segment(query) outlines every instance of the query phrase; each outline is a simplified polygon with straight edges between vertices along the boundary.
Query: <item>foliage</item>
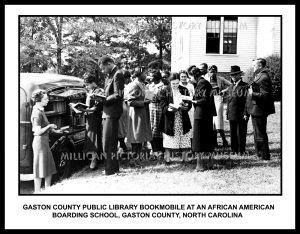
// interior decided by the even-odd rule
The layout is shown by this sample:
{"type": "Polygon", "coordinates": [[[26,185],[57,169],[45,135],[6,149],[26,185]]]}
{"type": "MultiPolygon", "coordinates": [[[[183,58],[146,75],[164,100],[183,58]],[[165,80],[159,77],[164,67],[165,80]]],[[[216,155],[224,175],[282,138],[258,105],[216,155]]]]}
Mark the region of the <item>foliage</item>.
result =
{"type": "Polygon", "coordinates": [[[267,62],[267,68],[268,66],[270,76],[272,80],[273,90],[273,96],[275,101],[281,101],[282,97],[282,82],[281,63],[281,59],[279,55],[272,55],[265,58],[267,62]]]}
{"type": "Polygon", "coordinates": [[[171,21],[171,17],[98,17],[93,16],[89,17],[20,17],[20,68],[21,72],[48,72],[54,69],[59,73],[81,77],[87,72],[92,72],[99,76],[100,70],[98,63],[100,58],[104,55],[109,55],[115,58],[116,62],[121,66],[125,66],[132,68],[139,66],[145,67],[151,62],[157,59],[162,59],[170,63],[171,21]],[[150,53],[146,47],[150,44],[154,44],[160,52],[159,55],[150,53]],[[168,23],[168,27],[164,26],[168,23]]]}
{"type": "MultiPolygon", "coordinates": [[[[281,59],[279,55],[274,54],[267,57],[265,57],[265,58],[267,62],[267,68],[272,81],[273,89],[273,97],[275,101],[281,101],[282,97],[282,82],[281,63],[281,59]]],[[[250,68],[245,71],[244,81],[249,82],[254,79],[254,77],[253,68],[250,68]]]]}

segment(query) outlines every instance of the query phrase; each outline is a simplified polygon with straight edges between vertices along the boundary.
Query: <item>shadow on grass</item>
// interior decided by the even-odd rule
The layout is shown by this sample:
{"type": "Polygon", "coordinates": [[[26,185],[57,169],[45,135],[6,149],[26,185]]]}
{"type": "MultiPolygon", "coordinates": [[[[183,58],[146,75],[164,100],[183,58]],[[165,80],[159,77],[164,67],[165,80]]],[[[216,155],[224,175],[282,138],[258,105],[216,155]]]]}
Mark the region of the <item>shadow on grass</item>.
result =
{"type": "MultiPolygon", "coordinates": [[[[272,155],[270,160],[263,160],[259,159],[254,156],[247,157],[241,156],[236,156],[233,158],[230,157],[226,158],[216,158],[211,161],[211,163],[207,160],[206,163],[208,165],[210,164],[209,170],[218,170],[223,169],[227,170],[240,168],[239,169],[259,167],[280,167],[281,163],[281,157],[272,155]]],[[[171,163],[171,165],[167,165],[162,161],[141,161],[139,166],[133,168],[129,166],[128,162],[122,162],[121,167],[126,170],[131,169],[128,173],[130,173],[130,171],[135,172],[142,173],[146,172],[155,173],[169,173],[181,171],[184,172],[194,172],[196,165],[196,159],[192,159],[185,163],[183,163],[178,159],[174,159],[171,163]]]]}
{"type": "MultiPolygon", "coordinates": [[[[281,153],[280,149],[274,149],[270,150],[271,156],[271,160],[262,160],[255,156],[255,150],[248,150],[246,156],[240,155],[234,155],[230,154],[230,148],[220,148],[215,151],[216,155],[210,164],[209,170],[214,171],[222,170],[241,169],[249,168],[280,167],[281,165],[281,153]]],[[[120,169],[119,176],[125,176],[129,174],[158,173],[168,173],[179,172],[190,173],[195,171],[196,165],[196,157],[189,157],[187,163],[182,163],[181,160],[180,153],[171,158],[171,165],[166,165],[163,159],[159,159],[154,161],[147,159],[139,159],[135,160],[136,164],[133,166],[128,159],[119,159],[120,169]]],[[[90,169],[88,165],[74,175],[75,177],[79,177],[83,176],[91,178],[103,175],[105,175],[104,171],[105,163],[104,161],[100,161],[97,168],[94,170],[90,169]]]]}

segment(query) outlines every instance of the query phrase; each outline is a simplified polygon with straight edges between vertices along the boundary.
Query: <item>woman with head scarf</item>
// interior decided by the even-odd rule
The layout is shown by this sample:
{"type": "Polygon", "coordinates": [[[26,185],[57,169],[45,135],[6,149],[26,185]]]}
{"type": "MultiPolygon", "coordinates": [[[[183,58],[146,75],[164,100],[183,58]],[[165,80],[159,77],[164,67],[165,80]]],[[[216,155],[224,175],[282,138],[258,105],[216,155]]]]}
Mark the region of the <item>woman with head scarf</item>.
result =
{"type": "Polygon", "coordinates": [[[218,71],[217,66],[213,65],[209,67],[208,72],[208,77],[213,89],[213,94],[216,107],[217,115],[218,116],[214,116],[213,120],[214,128],[214,134],[215,146],[217,146],[217,133],[219,133],[222,139],[223,143],[223,147],[228,147],[228,143],[225,136],[224,129],[224,94],[229,86],[231,85],[231,82],[222,77],[217,75],[218,71]]]}

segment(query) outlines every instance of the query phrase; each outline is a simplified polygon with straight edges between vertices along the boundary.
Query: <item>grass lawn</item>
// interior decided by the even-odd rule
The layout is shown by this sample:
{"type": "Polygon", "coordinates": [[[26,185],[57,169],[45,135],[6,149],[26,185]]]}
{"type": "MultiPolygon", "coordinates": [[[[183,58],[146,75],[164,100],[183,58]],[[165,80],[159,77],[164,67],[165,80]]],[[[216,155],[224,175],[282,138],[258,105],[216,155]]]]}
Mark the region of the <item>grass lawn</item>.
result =
{"type": "MultiPolygon", "coordinates": [[[[71,177],[60,182],[41,192],[43,193],[60,194],[279,194],[281,190],[281,132],[280,103],[276,103],[276,113],[268,117],[268,132],[271,157],[271,161],[264,161],[257,158],[255,154],[253,139],[253,131],[251,119],[248,124],[247,147],[248,154],[245,156],[238,156],[230,155],[229,149],[218,149],[213,169],[202,172],[195,172],[196,160],[192,158],[186,165],[180,164],[180,157],[174,157],[171,166],[164,165],[162,161],[151,161],[147,160],[141,161],[141,167],[131,168],[126,161],[122,161],[120,167],[120,173],[105,177],[103,164],[100,164],[99,169],[92,171],[87,166],[76,172],[71,177]]],[[[229,123],[225,120],[225,128],[227,139],[230,143],[229,128],[229,123]]],[[[221,145],[221,138],[217,139],[221,145]]]]}

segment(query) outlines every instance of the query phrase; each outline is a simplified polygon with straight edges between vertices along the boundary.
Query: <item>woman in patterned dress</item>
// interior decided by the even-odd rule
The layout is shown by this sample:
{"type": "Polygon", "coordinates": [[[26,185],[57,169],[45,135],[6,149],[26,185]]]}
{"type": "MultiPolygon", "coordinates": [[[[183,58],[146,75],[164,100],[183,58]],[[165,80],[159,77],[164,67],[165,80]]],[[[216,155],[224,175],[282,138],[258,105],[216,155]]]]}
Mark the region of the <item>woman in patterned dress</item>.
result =
{"type": "Polygon", "coordinates": [[[183,155],[183,162],[187,162],[187,155],[191,148],[190,133],[191,128],[191,124],[188,112],[191,108],[192,105],[191,102],[186,102],[182,100],[182,95],[188,96],[189,94],[188,89],[180,85],[180,78],[178,73],[172,73],[169,79],[170,81],[170,85],[161,91],[161,95],[162,115],[160,126],[163,133],[163,145],[165,149],[165,161],[168,166],[170,162],[171,151],[176,150],[182,151],[183,155]]]}
{"type": "Polygon", "coordinates": [[[52,153],[50,149],[49,142],[49,132],[62,133],[62,130],[56,130],[57,126],[54,124],[50,124],[46,116],[44,111],[44,107],[48,104],[49,100],[48,96],[45,90],[37,89],[32,94],[32,100],[36,103],[34,104],[31,116],[32,129],[34,137],[32,144],[33,152],[33,163],[34,185],[34,190],[37,194],[41,189],[41,184],[43,177],[45,180],[45,187],[50,187],[51,185],[52,175],[56,173],[56,168],[52,153]]]}
{"type": "Polygon", "coordinates": [[[154,158],[157,158],[163,154],[163,142],[162,133],[159,128],[159,125],[162,114],[162,111],[160,103],[160,92],[164,86],[164,84],[162,81],[162,77],[160,72],[159,71],[155,71],[151,73],[151,78],[152,76],[151,82],[148,86],[149,91],[154,93],[154,97],[149,105],[150,115],[151,126],[152,134],[153,138],[151,142],[152,150],[154,158]]]}

